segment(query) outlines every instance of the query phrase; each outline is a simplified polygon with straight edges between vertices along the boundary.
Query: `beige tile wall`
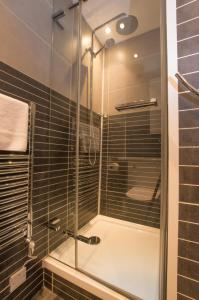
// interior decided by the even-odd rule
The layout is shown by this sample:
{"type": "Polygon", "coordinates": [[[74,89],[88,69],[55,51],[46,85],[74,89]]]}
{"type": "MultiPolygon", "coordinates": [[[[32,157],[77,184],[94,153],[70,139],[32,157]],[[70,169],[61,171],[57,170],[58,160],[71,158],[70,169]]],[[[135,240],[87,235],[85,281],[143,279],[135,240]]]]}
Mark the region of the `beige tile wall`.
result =
{"type": "MultiPolygon", "coordinates": [[[[0,38],[1,42],[0,53],[0,60],[8,64],[36,80],[56,90],[67,97],[76,101],[77,89],[76,65],[77,49],[77,13],[73,10],[68,10],[68,6],[72,3],[68,0],[19,0],[15,1],[11,0],[0,0],[0,38]],[[66,16],[60,21],[64,27],[62,31],[51,19],[52,13],[60,9],[64,9],[66,16]],[[51,51],[52,36],[53,38],[53,51],[51,51]]],[[[102,85],[101,81],[102,71],[102,55],[99,55],[94,61],[94,68],[93,99],[93,107],[96,112],[100,112],[101,108],[101,95],[102,85]]],[[[89,52],[82,62],[82,96],[81,103],[88,108],[89,92],[89,77],[90,55],[89,52]]],[[[91,30],[83,19],[83,51],[90,46],[91,30]]],[[[101,46],[96,40],[96,48],[101,46]]]]}
{"type": "Polygon", "coordinates": [[[148,100],[153,97],[157,98],[160,106],[160,38],[160,33],[158,29],[146,33],[139,36],[125,41],[118,44],[111,49],[106,50],[105,67],[105,101],[104,105],[106,114],[113,115],[118,113],[115,109],[116,105],[130,102],[143,99],[144,100],[148,100]],[[136,59],[133,57],[136,52],[140,56],[136,59]]]}
{"type": "MultiPolygon", "coordinates": [[[[50,19],[51,11],[50,7],[46,1],[42,9],[37,9],[27,8],[26,1],[19,0],[20,1],[14,1],[0,0],[0,38],[1,42],[0,53],[0,60],[8,64],[31,77],[49,86],[50,62],[50,40],[49,40],[51,29],[50,22],[45,31],[42,27],[41,34],[35,30],[37,25],[33,26],[33,19],[35,19],[35,25],[40,18],[40,14],[44,21],[44,25],[48,14],[50,19]],[[41,12],[46,9],[45,13],[41,12]],[[17,8],[16,2],[19,4],[17,8]],[[12,1],[13,5],[10,5],[12,1]]],[[[27,0],[31,5],[33,1],[27,0]]],[[[43,2],[38,0],[35,2],[43,2]]]]}
{"type": "MultiPolygon", "coordinates": [[[[84,106],[89,107],[90,84],[90,68],[91,56],[89,52],[84,56],[86,49],[90,47],[91,39],[91,30],[87,23],[83,20],[82,27],[82,54],[84,58],[83,57],[82,64],[82,93],[81,102],[84,106]]],[[[103,58],[103,52],[101,52],[98,56],[93,59],[93,107],[94,111],[99,113],[101,112],[102,90],[102,80],[103,58]]],[[[102,46],[96,38],[94,40],[94,50],[95,52],[101,48],[102,46]]]]}

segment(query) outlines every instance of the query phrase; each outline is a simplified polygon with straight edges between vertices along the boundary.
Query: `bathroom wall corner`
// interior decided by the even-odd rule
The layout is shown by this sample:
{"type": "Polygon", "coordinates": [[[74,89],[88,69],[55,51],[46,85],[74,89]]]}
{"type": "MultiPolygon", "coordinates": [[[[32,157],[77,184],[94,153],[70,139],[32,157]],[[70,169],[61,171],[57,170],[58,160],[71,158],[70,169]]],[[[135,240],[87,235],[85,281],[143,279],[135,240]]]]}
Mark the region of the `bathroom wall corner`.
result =
{"type": "Polygon", "coordinates": [[[167,63],[168,85],[168,159],[168,239],[167,262],[167,300],[177,300],[177,268],[178,246],[178,218],[179,186],[179,152],[178,107],[178,85],[175,79],[175,74],[177,71],[177,41],[176,18],[176,1],[170,0],[166,0],[167,38],[167,63]]]}

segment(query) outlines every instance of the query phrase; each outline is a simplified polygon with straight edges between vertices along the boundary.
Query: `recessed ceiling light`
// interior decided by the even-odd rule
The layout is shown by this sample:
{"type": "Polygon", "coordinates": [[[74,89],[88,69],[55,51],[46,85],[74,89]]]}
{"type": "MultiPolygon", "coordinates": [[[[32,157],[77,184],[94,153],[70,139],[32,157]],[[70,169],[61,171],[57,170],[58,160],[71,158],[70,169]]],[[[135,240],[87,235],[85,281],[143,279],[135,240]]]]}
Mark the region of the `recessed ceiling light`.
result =
{"type": "Polygon", "coordinates": [[[110,27],[106,27],[105,30],[106,34],[110,34],[111,32],[111,28],[110,27]]]}
{"type": "Polygon", "coordinates": [[[139,55],[136,53],[132,56],[136,59],[137,59],[139,55]]]}
{"type": "Polygon", "coordinates": [[[120,25],[120,29],[124,29],[125,28],[125,24],[124,23],[120,23],[119,27],[120,25]]]}

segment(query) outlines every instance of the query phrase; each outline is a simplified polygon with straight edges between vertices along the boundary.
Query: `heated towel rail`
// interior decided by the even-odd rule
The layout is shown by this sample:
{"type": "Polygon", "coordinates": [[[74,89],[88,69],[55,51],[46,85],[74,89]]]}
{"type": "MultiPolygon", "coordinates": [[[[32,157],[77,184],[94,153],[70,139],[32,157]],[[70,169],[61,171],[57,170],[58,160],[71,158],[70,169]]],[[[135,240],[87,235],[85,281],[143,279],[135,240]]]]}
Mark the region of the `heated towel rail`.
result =
{"type": "Polygon", "coordinates": [[[24,241],[31,240],[32,232],[32,198],[33,176],[33,163],[34,143],[35,107],[35,103],[29,102],[29,114],[28,137],[28,147],[26,153],[16,152],[0,151],[0,251],[11,245],[23,237],[24,241]]]}

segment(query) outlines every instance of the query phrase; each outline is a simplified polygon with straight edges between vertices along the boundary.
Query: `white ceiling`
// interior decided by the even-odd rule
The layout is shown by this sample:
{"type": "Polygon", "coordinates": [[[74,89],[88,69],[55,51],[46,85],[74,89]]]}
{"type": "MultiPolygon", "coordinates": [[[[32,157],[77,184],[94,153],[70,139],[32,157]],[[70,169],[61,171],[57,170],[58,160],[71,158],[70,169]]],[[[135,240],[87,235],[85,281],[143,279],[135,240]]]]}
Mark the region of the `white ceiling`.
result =
{"type": "Polygon", "coordinates": [[[133,37],[137,36],[154,29],[160,27],[160,0],[89,0],[83,4],[83,14],[87,22],[90,26],[93,29],[110,19],[119,14],[124,12],[125,13],[136,16],[139,24],[137,30],[132,34],[125,36],[118,34],[115,29],[116,27],[116,20],[108,25],[112,30],[110,34],[106,34],[104,30],[105,28],[100,29],[97,33],[97,36],[103,45],[107,38],[114,38],[117,43],[133,37]]]}

